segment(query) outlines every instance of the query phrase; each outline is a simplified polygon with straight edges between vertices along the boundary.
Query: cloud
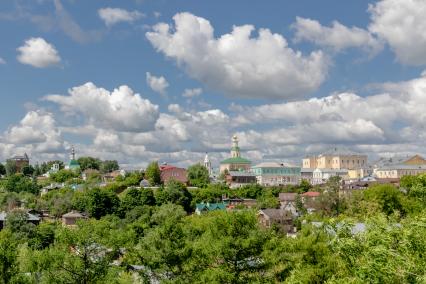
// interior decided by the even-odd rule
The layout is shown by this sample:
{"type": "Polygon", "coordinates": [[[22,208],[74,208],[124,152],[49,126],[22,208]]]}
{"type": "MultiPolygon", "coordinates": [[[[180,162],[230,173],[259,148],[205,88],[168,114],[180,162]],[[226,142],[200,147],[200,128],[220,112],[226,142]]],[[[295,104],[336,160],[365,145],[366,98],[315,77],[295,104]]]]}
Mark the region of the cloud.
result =
{"type": "Polygon", "coordinates": [[[77,23],[63,6],[60,0],[54,0],[55,12],[55,20],[50,20],[44,16],[44,18],[32,19],[34,22],[38,20],[39,24],[44,25],[54,24],[64,32],[68,36],[73,40],[80,43],[85,43],[98,40],[101,38],[102,34],[100,31],[92,30],[88,30],[82,29],[78,23],[77,23]]]}
{"type": "Polygon", "coordinates": [[[350,28],[343,25],[337,21],[333,21],[331,27],[322,26],[318,21],[301,17],[297,17],[295,23],[291,26],[295,31],[295,35],[294,39],[296,42],[305,41],[309,41],[314,43],[319,46],[331,48],[336,51],[340,51],[345,49],[354,47],[361,48],[374,55],[381,51],[383,48],[383,43],[368,31],[357,27],[352,27],[350,28]]]}
{"type": "MultiPolygon", "coordinates": [[[[62,153],[65,149],[65,145],[61,133],[56,124],[55,118],[52,113],[48,113],[38,110],[28,112],[22,120],[18,124],[11,127],[4,133],[2,140],[0,144],[0,148],[8,148],[8,155],[14,154],[22,148],[22,152],[27,152],[34,155],[46,155],[62,153]]],[[[0,156],[5,156],[4,154],[0,156]]]]}
{"type": "Polygon", "coordinates": [[[146,72],[146,81],[149,87],[154,91],[162,95],[166,95],[169,84],[165,78],[165,77],[162,76],[158,77],[151,75],[151,73],[150,72],[146,72]]]}
{"type": "Polygon", "coordinates": [[[112,8],[108,7],[106,8],[102,8],[98,10],[98,14],[100,18],[104,21],[105,25],[109,27],[121,22],[126,22],[130,23],[135,21],[143,17],[142,13],[138,11],[129,11],[119,8],[112,8]]]}
{"type": "Polygon", "coordinates": [[[203,90],[201,89],[203,88],[195,88],[193,89],[185,89],[182,95],[183,97],[187,98],[191,98],[196,97],[201,95],[203,90]]]}
{"type": "Polygon", "coordinates": [[[125,85],[123,85],[111,92],[103,88],[99,88],[91,82],[85,84],[69,90],[69,95],[49,95],[44,97],[45,100],[56,103],[60,106],[61,110],[67,113],[76,115],[81,114],[88,124],[107,129],[112,129],[117,131],[142,132],[152,130],[159,116],[158,106],[153,104],[148,100],[143,98],[138,94],[134,93],[132,89],[125,85]]]}
{"type": "Polygon", "coordinates": [[[51,66],[56,65],[61,61],[61,59],[55,47],[47,42],[42,38],[31,38],[26,40],[23,46],[17,48],[18,54],[17,58],[20,63],[30,65],[39,68],[43,68],[51,66]]]}
{"type": "Polygon", "coordinates": [[[280,99],[296,99],[311,93],[317,89],[325,79],[329,65],[327,59],[321,51],[315,51],[306,56],[300,52],[289,48],[286,40],[282,35],[274,34],[269,29],[258,29],[258,37],[251,36],[255,29],[253,25],[234,26],[232,32],[215,39],[214,30],[209,21],[203,18],[195,16],[189,13],[178,13],[173,18],[175,23],[174,27],[164,23],[157,24],[153,27],[153,31],[146,33],[146,37],[158,51],[175,60],[180,67],[186,71],[189,75],[205,84],[210,88],[222,91],[225,95],[230,97],[280,99]]]}
{"type": "Polygon", "coordinates": [[[6,64],[6,62],[1,56],[0,58],[0,65],[2,65],[6,64]]]}
{"type": "Polygon", "coordinates": [[[409,65],[425,65],[426,63],[426,1],[420,0],[381,0],[369,6],[369,11],[371,14],[371,22],[369,26],[369,30],[377,35],[387,41],[393,51],[394,51],[399,62],[409,65]]]}

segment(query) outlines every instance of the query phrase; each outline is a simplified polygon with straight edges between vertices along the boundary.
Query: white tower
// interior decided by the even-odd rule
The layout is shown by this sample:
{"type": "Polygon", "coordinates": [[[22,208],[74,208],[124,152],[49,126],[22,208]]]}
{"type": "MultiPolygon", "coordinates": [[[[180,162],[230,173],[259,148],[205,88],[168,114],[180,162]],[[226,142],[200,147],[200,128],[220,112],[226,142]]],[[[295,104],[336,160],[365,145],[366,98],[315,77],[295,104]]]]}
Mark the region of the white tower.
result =
{"type": "Polygon", "coordinates": [[[75,160],[75,149],[73,145],[71,149],[70,160],[75,160]]]}
{"type": "Polygon", "coordinates": [[[234,158],[240,157],[240,149],[238,145],[238,138],[235,134],[232,138],[232,144],[231,153],[231,157],[234,158]]]}
{"type": "Polygon", "coordinates": [[[204,160],[204,165],[208,170],[210,176],[212,173],[212,169],[211,162],[209,158],[208,153],[206,153],[204,160]]]}

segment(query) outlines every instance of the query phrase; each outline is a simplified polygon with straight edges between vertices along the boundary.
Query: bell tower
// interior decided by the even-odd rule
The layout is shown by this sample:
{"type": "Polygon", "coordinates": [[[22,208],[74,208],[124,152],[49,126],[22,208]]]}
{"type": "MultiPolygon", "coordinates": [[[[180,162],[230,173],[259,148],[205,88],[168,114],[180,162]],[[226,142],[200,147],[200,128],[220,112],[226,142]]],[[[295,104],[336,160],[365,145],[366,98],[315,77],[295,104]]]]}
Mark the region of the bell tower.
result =
{"type": "Polygon", "coordinates": [[[232,138],[232,144],[231,153],[231,157],[234,158],[240,157],[240,149],[238,143],[239,143],[238,138],[235,134],[232,138]]]}

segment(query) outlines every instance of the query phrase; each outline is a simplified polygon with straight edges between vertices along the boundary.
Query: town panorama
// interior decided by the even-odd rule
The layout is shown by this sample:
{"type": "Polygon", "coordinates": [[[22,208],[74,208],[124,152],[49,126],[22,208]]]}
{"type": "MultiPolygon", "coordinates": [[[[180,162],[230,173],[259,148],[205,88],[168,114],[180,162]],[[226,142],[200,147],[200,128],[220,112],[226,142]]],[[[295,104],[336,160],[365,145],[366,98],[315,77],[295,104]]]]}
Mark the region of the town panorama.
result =
{"type": "Polygon", "coordinates": [[[264,283],[426,283],[426,0],[289,1],[231,0],[202,1],[196,0],[1,0],[0,11],[0,284],[13,284],[264,283]]]}

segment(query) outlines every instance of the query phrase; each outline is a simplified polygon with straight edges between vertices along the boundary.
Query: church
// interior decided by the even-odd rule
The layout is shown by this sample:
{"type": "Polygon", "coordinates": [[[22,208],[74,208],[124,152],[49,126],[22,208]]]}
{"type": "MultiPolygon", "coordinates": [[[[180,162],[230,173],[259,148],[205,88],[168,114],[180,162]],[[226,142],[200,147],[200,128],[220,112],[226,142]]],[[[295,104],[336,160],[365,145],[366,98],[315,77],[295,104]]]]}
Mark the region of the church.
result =
{"type": "Polygon", "coordinates": [[[231,157],[220,162],[220,173],[233,171],[249,171],[251,167],[251,161],[248,160],[242,157],[241,157],[238,138],[235,134],[232,138],[232,140],[231,157]]]}

